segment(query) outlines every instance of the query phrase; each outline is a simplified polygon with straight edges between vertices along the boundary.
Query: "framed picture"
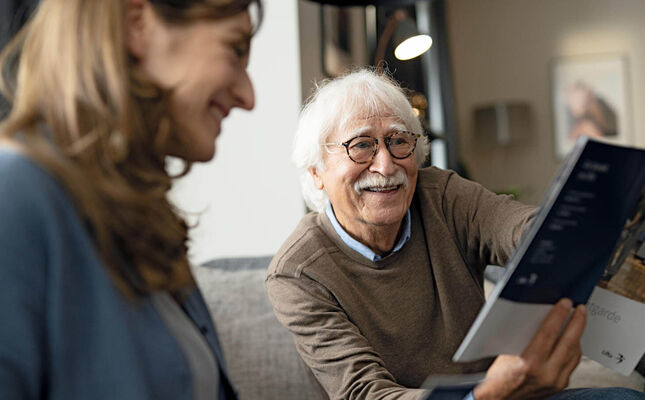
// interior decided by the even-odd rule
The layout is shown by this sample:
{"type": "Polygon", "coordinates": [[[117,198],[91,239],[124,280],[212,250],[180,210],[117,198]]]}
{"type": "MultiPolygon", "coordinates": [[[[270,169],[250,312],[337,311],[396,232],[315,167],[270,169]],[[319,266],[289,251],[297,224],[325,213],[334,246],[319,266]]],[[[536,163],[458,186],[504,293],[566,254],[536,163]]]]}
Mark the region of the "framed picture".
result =
{"type": "Polygon", "coordinates": [[[321,8],[322,48],[322,65],[323,73],[328,77],[335,77],[347,72],[348,68],[355,66],[369,65],[367,43],[365,35],[366,19],[364,7],[341,7],[325,5],[321,8]]]}
{"type": "Polygon", "coordinates": [[[626,57],[619,55],[609,55],[605,56],[593,56],[562,58],[554,60],[552,67],[552,97],[556,155],[562,159],[572,148],[577,138],[583,135],[601,138],[616,143],[628,144],[632,142],[631,122],[629,112],[627,65],[626,57]]]}

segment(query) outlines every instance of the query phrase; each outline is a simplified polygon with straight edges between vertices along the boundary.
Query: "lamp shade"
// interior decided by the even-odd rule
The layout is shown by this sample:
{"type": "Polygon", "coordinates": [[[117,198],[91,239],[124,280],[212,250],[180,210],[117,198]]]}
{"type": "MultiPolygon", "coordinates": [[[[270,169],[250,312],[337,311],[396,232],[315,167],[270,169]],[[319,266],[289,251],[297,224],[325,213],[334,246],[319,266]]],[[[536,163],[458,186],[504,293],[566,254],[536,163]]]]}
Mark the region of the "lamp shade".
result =
{"type": "Polygon", "coordinates": [[[394,49],[394,56],[399,60],[409,60],[422,54],[430,48],[432,44],[432,38],[428,35],[420,35],[416,25],[414,21],[404,9],[398,9],[388,17],[385,27],[379,38],[377,47],[375,52],[374,63],[377,66],[385,57],[386,49],[391,44],[394,49]]]}
{"type": "MultiPolygon", "coordinates": [[[[309,1],[325,5],[332,5],[340,7],[351,6],[366,6],[370,5],[379,6],[405,6],[412,5],[418,2],[418,0],[309,0],[309,1]]],[[[424,1],[431,1],[429,0],[421,0],[424,1]]]]}
{"type": "Polygon", "coordinates": [[[395,49],[394,54],[397,59],[402,60],[408,60],[417,57],[427,51],[432,45],[432,38],[428,35],[416,35],[405,40],[398,45],[395,49]]]}
{"type": "Polygon", "coordinates": [[[408,16],[399,22],[393,34],[392,41],[394,49],[394,54],[397,59],[402,60],[408,60],[416,57],[422,54],[430,48],[432,44],[432,39],[429,35],[423,34],[419,34],[416,25],[412,19],[408,16]]]}

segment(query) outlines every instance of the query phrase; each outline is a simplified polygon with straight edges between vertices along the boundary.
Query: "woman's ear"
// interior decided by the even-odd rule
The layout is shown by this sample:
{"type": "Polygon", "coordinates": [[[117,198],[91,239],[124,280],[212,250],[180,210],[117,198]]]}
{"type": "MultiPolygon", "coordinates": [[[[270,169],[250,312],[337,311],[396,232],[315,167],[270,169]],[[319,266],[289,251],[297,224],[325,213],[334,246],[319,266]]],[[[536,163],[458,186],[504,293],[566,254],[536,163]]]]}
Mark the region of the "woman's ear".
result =
{"type": "Polygon", "coordinates": [[[315,185],[317,189],[321,190],[324,188],[324,184],[321,176],[318,171],[316,167],[310,167],[309,166],[308,171],[312,177],[315,185]]]}
{"type": "Polygon", "coordinates": [[[148,38],[150,33],[149,20],[150,5],[147,0],[126,0],[126,5],[124,26],[125,32],[125,43],[130,54],[139,60],[144,59],[148,43],[148,38]]]}

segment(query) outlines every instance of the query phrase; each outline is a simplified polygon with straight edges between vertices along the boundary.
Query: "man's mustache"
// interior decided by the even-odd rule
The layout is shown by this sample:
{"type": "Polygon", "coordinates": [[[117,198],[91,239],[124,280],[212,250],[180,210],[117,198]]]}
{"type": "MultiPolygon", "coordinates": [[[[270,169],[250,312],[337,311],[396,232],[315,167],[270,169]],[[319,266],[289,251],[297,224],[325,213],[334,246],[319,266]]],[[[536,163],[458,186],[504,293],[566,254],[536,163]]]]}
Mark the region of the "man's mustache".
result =
{"type": "Polygon", "coordinates": [[[396,186],[400,186],[407,187],[408,183],[408,178],[404,171],[398,170],[394,175],[387,177],[377,173],[368,173],[364,176],[358,179],[354,184],[354,189],[357,194],[360,194],[364,189],[371,188],[384,188],[396,186]]]}

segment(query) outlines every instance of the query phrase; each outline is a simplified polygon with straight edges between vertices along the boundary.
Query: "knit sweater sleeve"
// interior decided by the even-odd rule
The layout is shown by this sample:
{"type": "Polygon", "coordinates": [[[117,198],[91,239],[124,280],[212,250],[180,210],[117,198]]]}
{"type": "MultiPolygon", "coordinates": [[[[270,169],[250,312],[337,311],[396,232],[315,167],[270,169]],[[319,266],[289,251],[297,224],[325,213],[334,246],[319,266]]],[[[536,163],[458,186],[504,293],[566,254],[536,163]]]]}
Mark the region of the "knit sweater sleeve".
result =
{"type": "Polygon", "coordinates": [[[443,213],[469,265],[485,265],[490,264],[503,266],[509,259],[535,214],[536,208],[519,202],[509,195],[498,195],[490,191],[479,184],[465,179],[454,173],[450,173],[445,184],[442,200],[443,213]]]}
{"type": "Polygon", "coordinates": [[[427,391],[420,389],[408,389],[396,383],[394,378],[386,369],[382,360],[358,329],[348,318],[342,308],[326,288],[303,274],[297,277],[274,274],[268,277],[266,283],[268,294],[276,315],[280,322],[291,331],[298,351],[305,362],[310,368],[331,399],[420,399],[428,395],[427,391]]]}

